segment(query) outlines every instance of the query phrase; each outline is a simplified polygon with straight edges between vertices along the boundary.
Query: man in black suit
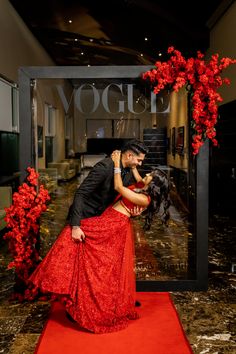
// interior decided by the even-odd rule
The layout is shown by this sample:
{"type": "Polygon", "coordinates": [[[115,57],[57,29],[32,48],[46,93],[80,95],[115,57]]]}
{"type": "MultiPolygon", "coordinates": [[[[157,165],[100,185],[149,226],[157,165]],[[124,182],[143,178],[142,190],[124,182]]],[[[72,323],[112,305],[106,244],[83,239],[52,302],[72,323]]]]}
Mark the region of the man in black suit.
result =
{"type": "MultiPolygon", "coordinates": [[[[107,157],[96,164],[75,193],[74,200],[69,212],[69,223],[72,227],[72,237],[74,241],[82,241],[86,238],[80,227],[80,222],[82,219],[102,214],[102,213],[114,200],[117,194],[117,193],[114,189],[114,165],[111,158],[107,157]]],[[[134,168],[141,165],[148,150],[144,143],[136,139],[134,140],[130,140],[121,150],[121,174],[124,186],[128,186],[134,182],[132,168],[134,168]]]]}

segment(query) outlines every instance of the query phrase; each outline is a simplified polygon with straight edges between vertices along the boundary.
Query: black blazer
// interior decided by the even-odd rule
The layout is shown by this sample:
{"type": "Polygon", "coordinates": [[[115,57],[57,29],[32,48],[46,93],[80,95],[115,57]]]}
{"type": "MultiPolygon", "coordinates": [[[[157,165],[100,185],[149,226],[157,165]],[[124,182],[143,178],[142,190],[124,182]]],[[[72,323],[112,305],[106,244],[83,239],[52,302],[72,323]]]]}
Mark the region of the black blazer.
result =
{"type": "MultiPolygon", "coordinates": [[[[76,190],[74,198],[73,203],[70,208],[68,218],[69,224],[73,226],[79,226],[82,219],[94,216],[99,215],[112,203],[117,195],[117,193],[114,189],[114,164],[111,158],[107,157],[96,164],[85,179],[78,189],[76,190]]],[[[135,182],[133,176],[131,169],[127,168],[122,168],[121,177],[122,175],[123,184],[127,186],[135,182]]]]}

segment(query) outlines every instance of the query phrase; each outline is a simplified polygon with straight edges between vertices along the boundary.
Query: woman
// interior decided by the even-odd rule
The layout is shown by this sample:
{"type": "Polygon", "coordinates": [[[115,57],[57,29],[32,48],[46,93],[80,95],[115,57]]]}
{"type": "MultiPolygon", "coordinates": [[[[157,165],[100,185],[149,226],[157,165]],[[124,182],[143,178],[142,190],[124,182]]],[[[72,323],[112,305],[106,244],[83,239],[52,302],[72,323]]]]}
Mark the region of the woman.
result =
{"type": "Polygon", "coordinates": [[[133,258],[133,247],[132,234],[130,226],[130,209],[137,205],[147,209],[152,206],[148,214],[149,222],[162,201],[163,182],[158,171],[147,174],[142,180],[136,169],[133,176],[140,182],[128,188],[123,186],[121,177],[120,158],[120,151],[115,151],[112,156],[114,164],[114,188],[120,193],[120,197],[114,204],[107,208],[102,215],[81,220],[81,226],[86,238],[81,242],[72,239],[71,226],[66,226],[47,255],[28,280],[43,292],[55,294],[64,301],[66,310],[73,319],[82,327],[95,333],[104,333],[116,331],[127,327],[129,320],[138,318],[135,308],[135,282],[133,258]]]}

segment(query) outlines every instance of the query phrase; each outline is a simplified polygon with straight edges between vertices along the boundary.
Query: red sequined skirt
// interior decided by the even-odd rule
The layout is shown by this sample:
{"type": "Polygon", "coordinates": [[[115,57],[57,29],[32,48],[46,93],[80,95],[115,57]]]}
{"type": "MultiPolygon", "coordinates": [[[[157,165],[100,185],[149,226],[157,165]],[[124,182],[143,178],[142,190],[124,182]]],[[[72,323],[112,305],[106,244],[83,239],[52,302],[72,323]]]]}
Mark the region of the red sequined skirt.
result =
{"type": "Polygon", "coordinates": [[[117,331],[127,327],[129,320],[138,318],[135,308],[135,286],[134,263],[134,248],[130,220],[131,219],[110,207],[100,216],[81,220],[81,228],[86,236],[85,242],[75,243],[71,237],[71,226],[66,226],[61,233],[49,252],[31,276],[29,280],[43,292],[59,295],[66,299],[65,303],[66,309],[79,325],[95,333],[103,333],[117,331]]]}

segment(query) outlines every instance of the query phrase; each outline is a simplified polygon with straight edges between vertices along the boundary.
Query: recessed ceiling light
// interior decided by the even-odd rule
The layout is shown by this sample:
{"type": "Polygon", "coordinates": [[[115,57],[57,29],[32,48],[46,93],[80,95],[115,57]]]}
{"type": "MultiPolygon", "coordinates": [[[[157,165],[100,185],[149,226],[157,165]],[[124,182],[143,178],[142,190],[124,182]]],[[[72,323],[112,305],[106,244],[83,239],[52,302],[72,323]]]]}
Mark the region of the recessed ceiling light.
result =
{"type": "Polygon", "coordinates": [[[162,56],[162,53],[158,53],[158,56],[162,56]]]}
{"type": "Polygon", "coordinates": [[[149,38],[145,37],[145,41],[148,41],[148,39],[149,38]]]}
{"type": "Polygon", "coordinates": [[[67,21],[71,24],[72,22],[72,20],[67,21]]]}
{"type": "Polygon", "coordinates": [[[75,37],[75,41],[78,41],[77,37],[76,39],[75,37]]]}
{"type": "Polygon", "coordinates": [[[84,55],[84,52],[81,52],[81,55],[84,55]]]}
{"type": "Polygon", "coordinates": [[[141,53],[140,56],[143,57],[143,53],[141,53]]]}

